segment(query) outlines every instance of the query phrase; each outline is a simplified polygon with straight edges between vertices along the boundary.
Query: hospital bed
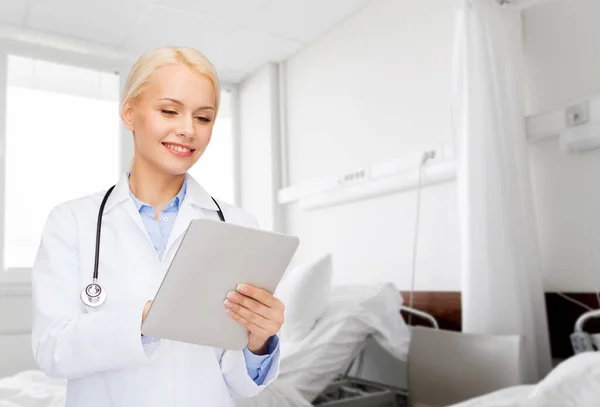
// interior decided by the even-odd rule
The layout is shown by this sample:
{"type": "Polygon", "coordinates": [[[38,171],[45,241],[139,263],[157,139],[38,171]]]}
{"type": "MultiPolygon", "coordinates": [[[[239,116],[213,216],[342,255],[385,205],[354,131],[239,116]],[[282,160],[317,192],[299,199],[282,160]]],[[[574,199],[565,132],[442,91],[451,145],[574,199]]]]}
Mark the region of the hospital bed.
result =
{"type": "MultiPolygon", "coordinates": [[[[367,348],[375,345],[386,355],[392,371],[384,374],[400,382],[404,381],[411,332],[399,315],[402,299],[394,284],[375,284],[369,285],[333,287],[326,309],[306,338],[293,342],[281,337],[281,360],[279,377],[259,395],[253,398],[236,400],[237,407],[308,407],[330,385],[352,369],[354,360],[367,348]]],[[[41,371],[28,369],[0,380],[0,407],[65,407],[65,381],[48,379],[41,371]]]]}
{"type": "Polygon", "coordinates": [[[583,325],[588,319],[600,317],[600,310],[592,310],[582,315],[576,322],[573,337],[573,344],[576,354],[557,365],[549,374],[536,384],[524,384],[522,360],[519,354],[523,352],[522,339],[515,335],[471,335],[446,332],[432,332],[419,328],[412,332],[413,345],[408,358],[409,384],[412,399],[418,400],[414,407],[432,407],[444,406],[459,407],[590,407],[600,405],[600,353],[595,345],[582,345],[579,339],[583,332],[583,325]],[[411,382],[420,379],[413,374],[411,365],[413,357],[419,361],[419,368],[423,373],[427,372],[428,377],[416,386],[411,382]],[[433,347],[441,347],[441,340],[448,351],[439,353],[434,359],[423,354],[423,350],[433,347]],[[461,355],[465,368],[457,375],[457,368],[448,368],[457,365],[457,359],[453,354],[461,355]],[[434,382],[439,382],[435,392],[429,391],[434,382]],[[453,399],[457,399],[453,403],[441,402],[453,399]]]}
{"type": "MultiPolygon", "coordinates": [[[[511,384],[511,380],[521,381],[515,368],[518,364],[520,344],[514,337],[484,339],[486,345],[475,348],[472,341],[481,342],[482,338],[459,333],[415,327],[409,328],[398,315],[402,300],[392,283],[368,286],[333,287],[326,310],[305,339],[295,342],[281,340],[282,357],[279,378],[255,398],[237,400],[237,407],[307,407],[315,405],[327,391],[346,384],[344,377],[350,375],[350,381],[356,383],[361,381],[357,376],[367,378],[372,389],[380,388],[382,395],[390,389],[411,389],[412,407],[448,405],[454,407],[547,407],[596,406],[600,397],[600,352],[584,352],[559,364],[546,378],[534,385],[511,384]],[[460,397],[466,399],[472,388],[453,382],[461,378],[451,366],[456,366],[451,357],[460,351],[479,361],[479,353],[493,358],[501,355],[514,355],[505,359],[504,375],[496,376],[491,384],[489,380],[480,380],[478,386],[481,394],[453,404],[438,403],[434,400],[424,398],[422,394],[433,393],[440,394],[444,388],[452,390],[452,386],[462,387],[460,397]],[[491,342],[494,348],[490,353],[487,347],[491,342]],[[440,354],[446,348],[446,358],[440,354]]],[[[27,370],[0,379],[0,407],[65,407],[65,382],[49,379],[40,371],[31,369],[29,359],[26,363],[27,370]]],[[[8,348],[0,346],[0,362],[11,358],[13,365],[18,358],[13,347],[8,355],[1,353],[8,348]]],[[[344,404],[329,404],[342,407],[386,406],[389,404],[358,404],[351,401],[344,404]]],[[[28,349],[23,360],[31,356],[28,349]]]]}

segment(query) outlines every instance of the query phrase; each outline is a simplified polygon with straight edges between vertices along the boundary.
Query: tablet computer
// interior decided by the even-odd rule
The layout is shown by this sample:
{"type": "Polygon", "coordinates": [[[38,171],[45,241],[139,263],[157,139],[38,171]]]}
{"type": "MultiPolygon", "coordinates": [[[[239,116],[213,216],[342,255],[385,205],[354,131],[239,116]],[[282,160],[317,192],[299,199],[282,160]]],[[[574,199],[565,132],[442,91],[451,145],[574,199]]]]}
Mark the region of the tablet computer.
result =
{"type": "Polygon", "coordinates": [[[142,334],[165,339],[232,350],[241,350],[247,346],[249,332],[245,328],[225,312],[224,302],[228,293],[235,290],[239,283],[249,284],[273,293],[290,263],[299,244],[297,237],[205,218],[192,220],[153,301],[142,327],[142,334]]]}

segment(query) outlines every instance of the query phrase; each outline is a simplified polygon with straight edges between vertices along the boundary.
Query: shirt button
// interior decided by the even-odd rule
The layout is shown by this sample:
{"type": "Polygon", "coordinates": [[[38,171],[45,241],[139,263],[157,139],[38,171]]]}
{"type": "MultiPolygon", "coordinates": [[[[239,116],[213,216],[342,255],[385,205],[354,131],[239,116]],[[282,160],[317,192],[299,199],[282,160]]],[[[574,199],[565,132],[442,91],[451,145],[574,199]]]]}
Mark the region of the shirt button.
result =
{"type": "Polygon", "coordinates": [[[168,217],[164,217],[163,220],[164,222],[168,222],[168,217]]]}

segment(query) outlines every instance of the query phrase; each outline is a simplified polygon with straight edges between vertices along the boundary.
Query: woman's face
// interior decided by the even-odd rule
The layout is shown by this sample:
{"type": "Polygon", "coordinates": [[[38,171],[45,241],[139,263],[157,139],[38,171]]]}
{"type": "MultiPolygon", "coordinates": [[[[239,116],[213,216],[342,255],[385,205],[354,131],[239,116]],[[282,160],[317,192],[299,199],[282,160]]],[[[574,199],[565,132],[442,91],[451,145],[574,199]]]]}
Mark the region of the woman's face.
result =
{"type": "Polygon", "coordinates": [[[210,79],[196,73],[183,64],[170,64],[162,67],[155,71],[139,97],[131,103],[125,104],[122,114],[123,124],[134,134],[135,156],[136,163],[141,161],[163,173],[170,175],[181,175],[189,170],[204,152],[211,138],[215,115],[214,107],[216,98],[214,86],[210,79]]]}

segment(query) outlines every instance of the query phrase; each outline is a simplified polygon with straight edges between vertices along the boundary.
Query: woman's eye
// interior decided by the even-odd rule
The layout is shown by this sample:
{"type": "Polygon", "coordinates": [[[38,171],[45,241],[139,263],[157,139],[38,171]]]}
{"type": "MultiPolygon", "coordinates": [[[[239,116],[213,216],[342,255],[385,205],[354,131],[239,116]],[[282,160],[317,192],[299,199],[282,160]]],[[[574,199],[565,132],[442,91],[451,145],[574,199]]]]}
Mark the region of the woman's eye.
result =
{"type": "Polygon", "coordinates": [[[176,114],[176,112],[171,110],[164,110],[163,108],[162,112],[163,114],[172,115],[176,114]]]}
{"type": "Polygon", "coordinates": [[[207,123],[211,121],[210,118],[198,116],[195,118],[200,121],[205,122],[207,123]]]}

